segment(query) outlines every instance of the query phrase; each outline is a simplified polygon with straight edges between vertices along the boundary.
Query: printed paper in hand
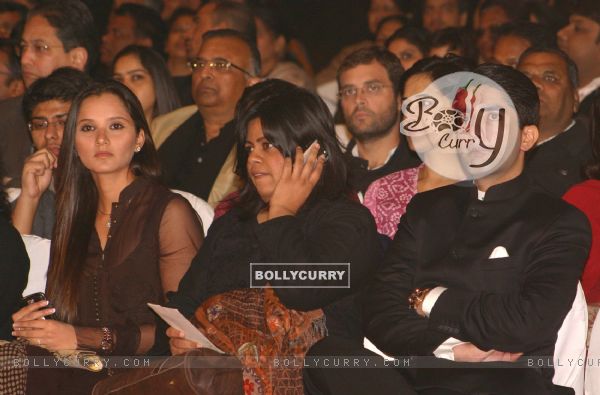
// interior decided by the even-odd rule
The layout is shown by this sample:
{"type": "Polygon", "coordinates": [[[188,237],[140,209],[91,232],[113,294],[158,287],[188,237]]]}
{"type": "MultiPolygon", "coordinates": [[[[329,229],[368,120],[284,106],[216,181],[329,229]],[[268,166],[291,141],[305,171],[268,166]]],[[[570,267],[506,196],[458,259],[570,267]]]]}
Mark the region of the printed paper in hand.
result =
{"type": "Polygon", "coordinates": [[[174,328],[183,331],[186,339],[198,343],[203,348],[207,348],[221,353],[225,353],[217,347],[198,329],[176,309],[164,307],[159,305],[148,303],[148,306],[152,309],[167,323],[174,328]]]}

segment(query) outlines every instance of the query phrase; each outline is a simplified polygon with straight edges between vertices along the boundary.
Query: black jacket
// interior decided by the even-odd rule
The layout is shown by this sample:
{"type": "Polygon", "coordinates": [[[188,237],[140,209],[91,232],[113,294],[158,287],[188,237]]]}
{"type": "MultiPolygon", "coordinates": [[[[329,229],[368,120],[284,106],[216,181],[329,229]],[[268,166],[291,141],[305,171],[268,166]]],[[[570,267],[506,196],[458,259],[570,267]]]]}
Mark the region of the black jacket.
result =
{"type": "MultiPolygon", "coordinates": [[[[367,335],[379,349],[391,355],[429,355],[450,337],[472,343],[482,350],[492,349],[509,352],[522,352],[526,355],[553,356],[558,331],[574,300],[577,284],[587,257],[591,241],[589,223],[583,213],[561,200],[533,190],[524,176],[490,188],[482,201],[478,200],[476,187],[449,186],[418,194],[413,198],[400,222],[398,232],[371,287],[367,291],[365,309],[365,326],[367,335]],[[414,288],[431,288],[438,286],[449,288],[437,299],[429,318],[421,317],[408,307],[407,299],[414,288]],[[489,259],[493,251],[500,246],[506,249],[508,257],[489,259]]],[[[440,374],[463,390],[452,369],[443,369],[440,374]]],[[[553,372],[546,372],[550,379],[553,372]]],[[[437,376],[441,383],[445,378],[437,376]]]]}
{"type": "Polygon", "coordinates": [[[551,140],[537,147],[527,154],[526,158],[525,173],[539,190],[556,197],[562,197],[567,190],[575,184],[583,181],[583,167],[592,159],[591,138],[587,123],[578,119],[571,128],[561,133],[551,140]]]}
{"type": "MultiPolygon", "coordinates": [[[[200,305],[211,296],[237,289],[249,288],[250,284],[250,263],[350,263],[350,288],[279,288],[275,290],[281,301],[289,308],[301,311],[323,308],[329,333],[362,340],[363,335],[360,326],[360,312],[355,306],[352,297],[359,292],[372,276],[382,258],[382,251],[374,220],[367,208],[344,197],[333,201],[321,200],[309,208],[303,209],[295,216],[284,216],[260,224],[253,218],[246,220],[241,218],[238,209],[232,209],[213,223],[201,248],[179,285],[178,291],[169,296],[169,306],[178,308],[185,316],[191,316],[200,305]]],[[[164,327],[157,330],[157,337],[163,336],[164,327]]],[[[158,344],[153,352],[164,352],[158,344]]]]}
{"type": "Polygon", "coordinates": [[[0,210],[0,339],[5,340],[11,340],[12,322],[12,314],[21,307],[22,293],[27,284],[29,269],[29,258],[20,235],[12,225],[2,216],[2,212],[0,210]]]}

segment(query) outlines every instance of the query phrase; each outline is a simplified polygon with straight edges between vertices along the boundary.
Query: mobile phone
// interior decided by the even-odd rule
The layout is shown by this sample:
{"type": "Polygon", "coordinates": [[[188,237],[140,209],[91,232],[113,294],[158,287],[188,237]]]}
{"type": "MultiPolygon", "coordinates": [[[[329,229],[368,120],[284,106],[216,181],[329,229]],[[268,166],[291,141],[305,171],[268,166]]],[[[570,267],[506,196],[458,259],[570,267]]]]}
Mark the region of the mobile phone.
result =
{"type": "MultiPolygon", "coordinates": [[[[23,301],[28,305],[44,300],[47,300],[46,295],[42,292],[38,292],[29,295],[23,298],[23,301]]],[[[53,314],[41,318],[54,319],[54,314],[53,314]]],[[[50,302],[44,309],[48,308],[52,308],[52,306],[50,302]]]]}
{"type": "Polygon", "coordinates": [[[323,147],[318,141],[319,140],[314,140],[310,145],[309,147],[304,150],[303,157],[303,161],[305,165],[306,163],[309,155],[312,148],[317,144],[321,146],[317,155],[317,157],[321,155],[323,155],[326,161],[328,159],[328,155],[326,150],[323,147]]]}

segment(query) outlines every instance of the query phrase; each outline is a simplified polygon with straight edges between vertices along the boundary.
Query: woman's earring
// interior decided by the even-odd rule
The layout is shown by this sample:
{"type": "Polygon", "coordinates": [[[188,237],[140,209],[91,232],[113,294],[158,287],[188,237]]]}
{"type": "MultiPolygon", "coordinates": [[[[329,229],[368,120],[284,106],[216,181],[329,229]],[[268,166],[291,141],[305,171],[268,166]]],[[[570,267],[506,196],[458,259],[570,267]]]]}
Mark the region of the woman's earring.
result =
{"type": "Polygon", "coordinates": [[[136,146],[135,151],[136,152],[140,152],[141,150],[141,146],[136,146]]]}

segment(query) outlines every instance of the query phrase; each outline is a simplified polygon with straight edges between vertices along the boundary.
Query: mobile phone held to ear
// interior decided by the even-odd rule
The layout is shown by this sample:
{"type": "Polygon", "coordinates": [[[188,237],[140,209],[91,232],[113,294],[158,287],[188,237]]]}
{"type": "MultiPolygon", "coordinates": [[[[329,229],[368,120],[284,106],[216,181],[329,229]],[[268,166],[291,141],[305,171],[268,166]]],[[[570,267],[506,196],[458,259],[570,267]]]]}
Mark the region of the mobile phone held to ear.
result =
{"type": "MultiPolygon", "coordinates": [[[[24,302],[28,305],[44,300],[48,300],[43,292],[38,292],[29,295],[23,298],[24,302]]],[[[41,318],[44,319],[44,318],[51,319],[55,319],[55,318],[54,314],[52,314],[41,318]]],[[[44,309],[48,308],[52,308],[52,306],[50,302],[44,309]]]]}
{"type": "Polygon", "coordinates": [[[304,150],[303,157],[303,163],[306,164],[309,154],[316,144],[320,144],[320,148],[317,157],[321,155],[323,155],[325,159],[326,162],[328,158],[328,153],[318,141],[319,140],[314,140],[309,147],[304,150]]]}

